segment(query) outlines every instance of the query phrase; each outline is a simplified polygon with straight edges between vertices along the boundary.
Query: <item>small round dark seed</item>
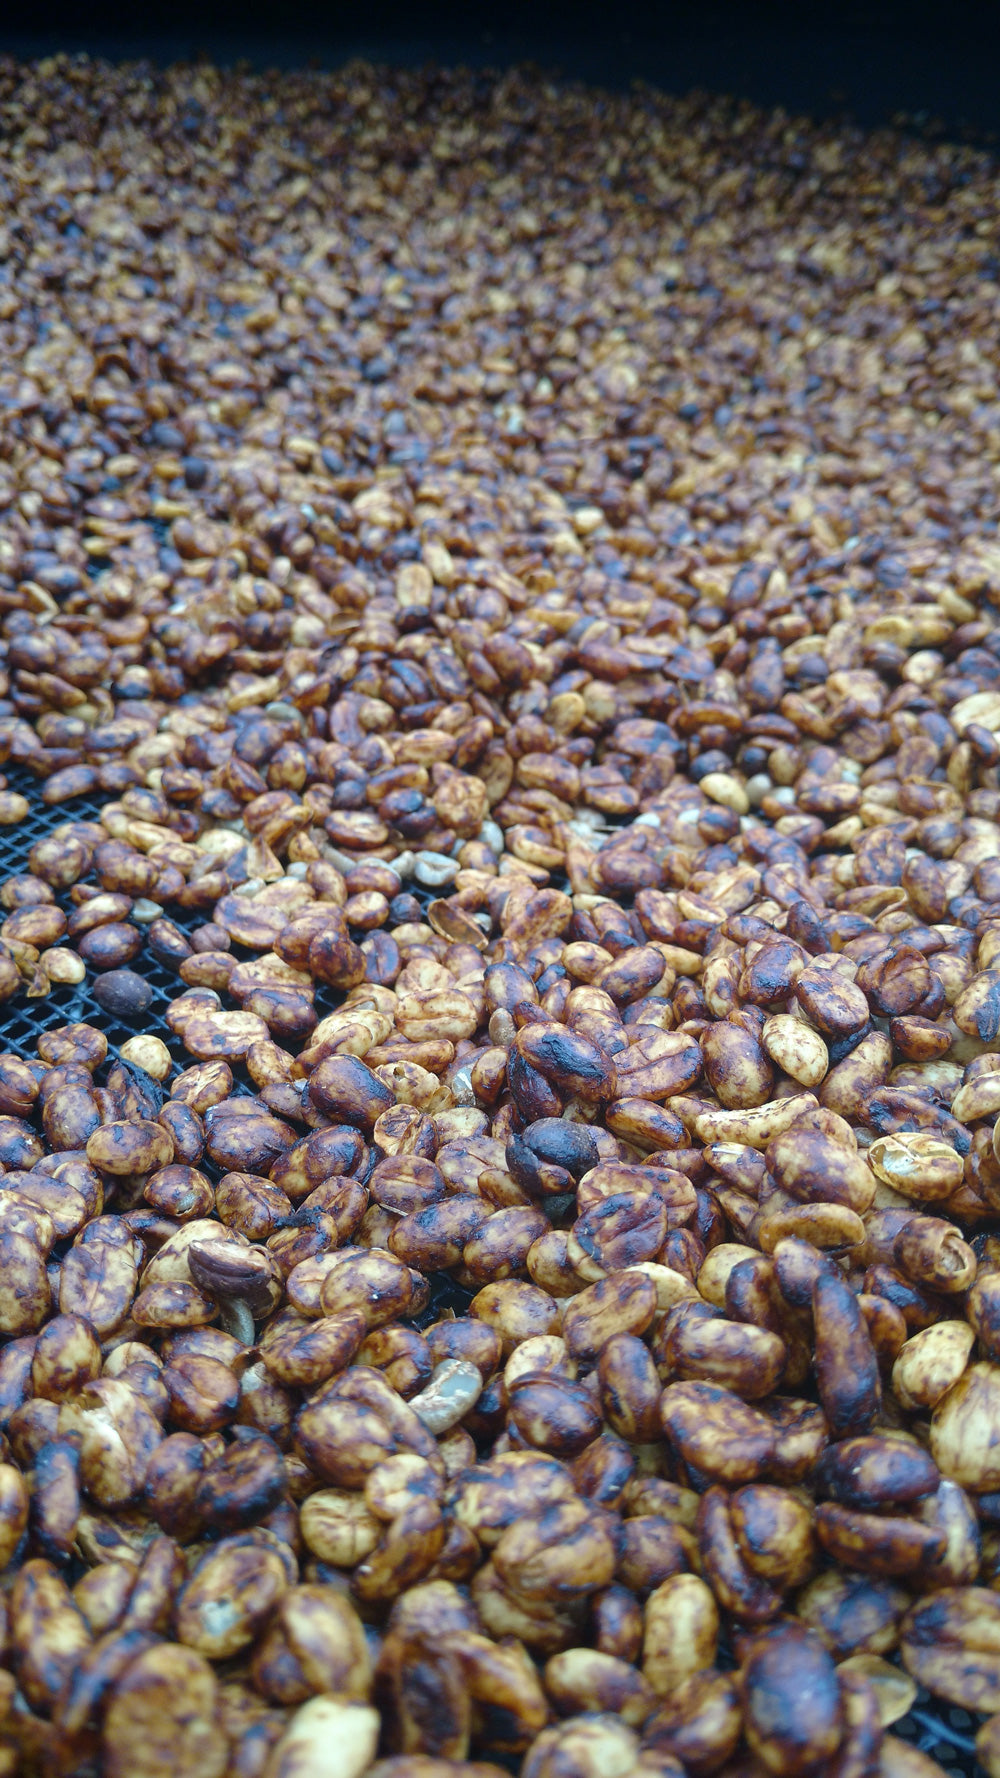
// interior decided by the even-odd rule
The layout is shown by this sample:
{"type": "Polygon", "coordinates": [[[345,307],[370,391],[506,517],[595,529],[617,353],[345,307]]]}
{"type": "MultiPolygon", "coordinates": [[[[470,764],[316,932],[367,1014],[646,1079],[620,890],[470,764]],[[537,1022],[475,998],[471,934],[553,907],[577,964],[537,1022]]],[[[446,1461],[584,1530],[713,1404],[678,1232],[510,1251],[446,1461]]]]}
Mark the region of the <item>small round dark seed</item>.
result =
{"type": "Polygon", "coordinates": [[[111,971],[98,977],[93,983],[92,992],[99,1005],[108,1013],[120,1018],[131,1019],[139,1016],[150,1007],[154,994],[148,982],[128,968],[111,971]]]}

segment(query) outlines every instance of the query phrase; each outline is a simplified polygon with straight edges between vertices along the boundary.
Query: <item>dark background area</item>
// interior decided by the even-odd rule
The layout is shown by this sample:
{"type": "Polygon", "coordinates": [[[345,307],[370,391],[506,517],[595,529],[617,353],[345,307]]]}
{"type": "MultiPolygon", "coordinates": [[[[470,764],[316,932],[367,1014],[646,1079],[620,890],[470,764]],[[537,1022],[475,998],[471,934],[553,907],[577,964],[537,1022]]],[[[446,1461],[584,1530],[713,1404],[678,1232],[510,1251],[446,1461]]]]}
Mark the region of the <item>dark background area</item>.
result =
{"type": "Polygon", "coordinates": [[[870,126],[907,114],[919,129],[1000,142],[1000,0],[810,0],[577,0],[408,0],[132,0],[43,0],[34,11],[10,7],[0,19],[0,50],[29,58],[62,49],[119,58],[148,57],[160,62],[205,55],[227,64],[243,57],[256,65],[337,65],[356,55],[399,64],[502,66],[528,60],[561,75],[621,89],[637,78],[677,94],[698,87],[821,116],[848,114],[870,126]]]}

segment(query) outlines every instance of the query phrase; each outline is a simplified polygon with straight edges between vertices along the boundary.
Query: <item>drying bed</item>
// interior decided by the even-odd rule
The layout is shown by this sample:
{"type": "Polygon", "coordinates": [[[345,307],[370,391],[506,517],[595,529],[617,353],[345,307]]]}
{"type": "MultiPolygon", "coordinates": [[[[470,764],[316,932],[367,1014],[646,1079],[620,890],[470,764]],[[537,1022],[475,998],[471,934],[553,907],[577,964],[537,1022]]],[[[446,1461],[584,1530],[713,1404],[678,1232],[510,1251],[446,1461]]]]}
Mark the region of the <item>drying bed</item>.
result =
{"type": "Polygon", "coordinates": [[[58,56],[28,68],[0,60],[0,992],[6,1044],[0,1059],[0,1760],[11,1773],[108,1778],[682,1778],[916,1778],[1000,1766],[1000,770],[996,166],[975,150],[799,121],[708,98],[608,97],[530,75],[116,68],[58,56]]]}

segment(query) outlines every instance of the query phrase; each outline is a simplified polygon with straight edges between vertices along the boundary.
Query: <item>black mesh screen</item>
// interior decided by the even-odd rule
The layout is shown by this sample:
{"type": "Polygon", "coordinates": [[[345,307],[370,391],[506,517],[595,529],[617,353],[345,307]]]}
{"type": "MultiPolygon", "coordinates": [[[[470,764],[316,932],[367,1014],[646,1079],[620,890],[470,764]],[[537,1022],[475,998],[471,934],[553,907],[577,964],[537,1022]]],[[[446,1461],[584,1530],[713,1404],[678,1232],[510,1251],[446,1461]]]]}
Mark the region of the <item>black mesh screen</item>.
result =
{"type": "Polygon", "coordinates": [[[977,1731],[983,1719],[965,1710],[942,1703],[920,1688],[918,1701],[908,1716],[892,1728],[891,1733],[914,1744],[940,1764],[947,1772],[956,1774],[960,1778],[981,1778],[982,1768],[976,1759],[974,1742],[977,1731]]]}

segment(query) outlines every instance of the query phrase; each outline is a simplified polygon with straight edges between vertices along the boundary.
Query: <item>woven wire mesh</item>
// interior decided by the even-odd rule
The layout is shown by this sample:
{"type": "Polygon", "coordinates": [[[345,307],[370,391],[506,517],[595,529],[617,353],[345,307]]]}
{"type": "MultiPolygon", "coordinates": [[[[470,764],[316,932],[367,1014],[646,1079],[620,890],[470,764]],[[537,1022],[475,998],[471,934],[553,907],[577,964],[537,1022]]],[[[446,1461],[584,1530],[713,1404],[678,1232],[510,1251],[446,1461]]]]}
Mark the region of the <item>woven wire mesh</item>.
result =
{"type": "MultiPolygon", "coordinates": [[[[107,1013],[93,995],[95,975],[91,971],[79,986],[55,986],[45,998],[32,1001],[22,995],[0,1007],[0,1038],[8,1049],[34,1055],[38,1036],[49,1029],[78,1019],[95,1025],[105,1032],[111,1049],[140,1032],[154,1031],[165,1042],[179,1068],[190,1066],[193,1059],[163,1021],[166,1010],[186,987],[178,974],[153,954],[143,929],[143,948],[129,966],[148,984],[153,997],[147,1009],[130,1021],[107,1013]]],[[[32,805],[27,819],[14,828],[0,828],[0,879],[28,870],[28,855],[34,843],[66,820],[98,820],[105,798],[81,798],[52,808],[40,803],[37,781],[22,768],[5,769],[9,788],[24,794],[32,805]]],[[[180,931],[188,934],[207,919],[205,912],[169,904],[163,912],[180,931]]],[[[344,996],[338,991],[317,983],[314,1004],[320,1019],[342,1004],[344,996]]],[[[250,959],[258,954],[235,943],[231,948],[234,960],[250,959]]],[[[67,895],[57,893],[56,899],[67,913],[73,910],[67,895]]],[[[239,1086],[243,1071],[234,1063],[234,1078],[239,1086]]]]}
{"type": "Polygon", "coordinates": [[[916,1704],[907,1716],[891,1729],[893,1734],[915,1745],[956,1778],[982,1778],[982,1771],[975,1754],[975,1737],[983,1719],[966,1710],[936,1700],[921,1686],[916,1704]]]}
{"type": "MultiPolygon", "coordinates": [[[[106,1032],[111,1062],[120,1046],[139,1031],[156,1033],[165,1043],[179,1069],[189,1066],[193,1060],[165,1023],[165,1011],[183,990],[181,979],[154,956],[146,942],[132,965],[153,991],[150,1006],[131,1023],[108,1014],[94,997],[92,974],[80,986],[58,986],[44,999],[29,1001],[22,996],[0,1007],[0,1046],[26,1057],[35,1057],[38,1038],[45,1030],[73,1021],[85,1021],[106,1032]]],[[[982,1718],[936,1700],[921,1686],[915,1706],[890,1732],[919,1748],[955,1778],[981,1778],[982,1770],[975,1757],[974,1739],[982,1718]]],[[[14,828],[0,829],[0,879],[26,871],[28,854],[35,842],[68,818],[98,820],[103,799],[79,798],[70,805],[47,806],[39,800],[37,781],[22,768],[7,767],[8,787],[25,795],[31,806],[27,818],[14,828]]],[[[450,1311],[462,1315],[472,1294],[444,1272],[430,1277],[430,1300],[412,1324],[426,1327],[450,1311]]],[[[343,994],[318,984],[314,1003],[321,1018],[342,1003],[343,994]]],[[[171,906],[164,912],[184,932],[203,922],[205,914],[171,906]]],[[[251,1093],[255,1090],[238,1064],[233,1063],[234,1093],[251,1093]]],[[[423,906],[441,892],[413,883],[409,886],[423,906]]],[[[205,1159],[199,1165],[216,1181],[220,1172],[205,1159]]],[[[256,954],[234,944],[233,955],[247,958],[256,954]]]]}
{"type": "MultiPolygon", "coordinates": [[[[163,1023],[163,1015],[184,984],[155,958],[145,941],[135,965],[152,991],[153,999],[148,1009],[132,1024],[107,1013],[93,996],[94,975],[90,972],[80,985],[56,985],[46,997],[31,1001],[22,994],[0,1007],[0,1039],[6,1048],[22,1055],[35,1056],[38,1037],[45,1031],[68,1022],[84,1021],[104,1030],[111,1050],[141,1030],[157,1030],[182,1066],[190,1062],[163,1023]]],[[[77,798],[72,803],[49,806],[41,802],[37,780],[23,768],[9,766],[4,769],[9,789],[23,794],[31,804],[27,818],[15,827],[0,828],[0,879],[29,871],[28,856],[33,845],[65,820],[98,820],[104,798],[77,798]]],[[[197,922],[183,910],[170,909],[169,915],[181,929],[197,922]]],[[[67,896],[56,895],[65,912],[73,911],[67,896]]]]}

